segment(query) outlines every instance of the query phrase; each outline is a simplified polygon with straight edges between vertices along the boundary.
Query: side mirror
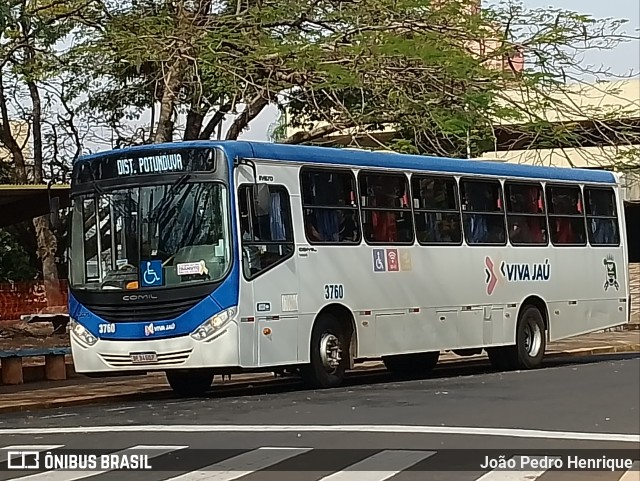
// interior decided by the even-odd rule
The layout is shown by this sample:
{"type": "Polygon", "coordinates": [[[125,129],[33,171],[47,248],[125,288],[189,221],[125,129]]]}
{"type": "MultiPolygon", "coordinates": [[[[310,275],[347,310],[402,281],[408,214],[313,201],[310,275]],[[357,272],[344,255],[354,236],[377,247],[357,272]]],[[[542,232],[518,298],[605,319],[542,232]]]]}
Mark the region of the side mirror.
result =
{"type": "Polygon", "coordinates": [[[268,215],[270,211],[270,204],[271,200],[269,188],[269,185],[265,183],[260,183],[258,184],[254,184],[253,189],[254,209],[257,216],[261,216],[268,215]]]}

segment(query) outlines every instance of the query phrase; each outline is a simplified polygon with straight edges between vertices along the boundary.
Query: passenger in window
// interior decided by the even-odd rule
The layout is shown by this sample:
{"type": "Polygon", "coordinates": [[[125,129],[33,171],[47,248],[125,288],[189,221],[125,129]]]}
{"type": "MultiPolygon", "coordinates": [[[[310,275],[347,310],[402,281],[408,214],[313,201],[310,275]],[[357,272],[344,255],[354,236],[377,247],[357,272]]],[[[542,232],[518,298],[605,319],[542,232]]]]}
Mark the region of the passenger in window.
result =
{"type": "Polygon", "coordinates": [[[322,238],[324,242],[338,242],[339,238],[339,224],[338,215],[336,210],[322,209],[320,210],[316,210],[315,215],[317,222],[317,229],[321,238],[322,238]]]}
{"type": "Polygon", "coordinates": [[[555,220],[556,239],[556,243],[561,244],[572,244],[577,243],[576,236],[573,230],[571,219],[567,218],[560,218],[555,220]]]}
{"type": "Polygon", "coordinates": [[[356,242],[358,238],[358,231],[354,217],[354,213],[350,211],[339,210],[337,211],[339,223],[339,238],[340,242],[356,242]]]}
{"type": "MultiPolygon", "coordinates": [[[[251,275],[257,273],[260,269],[261,264],[260,259],[260,247],[253,245],[243,245],[243,262],[246,275],[251,275]]],[[[254,235],[252,240],[250,232],[248,219],[244,218],[241,218],[241,222],[242,238],[243,242],[259,241],[259,238],[254,235]]]]}
{"type": "Polygon", "coordinates": [[[313,213],[307,213],[304,221],[305,227],[306,235],[309,241],[314,242],[321,242],[323,241],[322,237],[318,231],[315,224],[315,217],[313,213]]]}
{"type": "Polygon", "coordinates": [[[398,231],[394,212],[382,211],[372,211],[373,241],[378,242],[384,242],[393,243],[398,241],[398,231]]]}
{"type": "Polygon", "coordinates": [[[505,241],[505,230],[503,222],[503,218],[498,216],[492,216],[491,219],[494,222],[489,222],[489,227],[487,233],[487,243],[498,244],[503,244],[505,241]]]}

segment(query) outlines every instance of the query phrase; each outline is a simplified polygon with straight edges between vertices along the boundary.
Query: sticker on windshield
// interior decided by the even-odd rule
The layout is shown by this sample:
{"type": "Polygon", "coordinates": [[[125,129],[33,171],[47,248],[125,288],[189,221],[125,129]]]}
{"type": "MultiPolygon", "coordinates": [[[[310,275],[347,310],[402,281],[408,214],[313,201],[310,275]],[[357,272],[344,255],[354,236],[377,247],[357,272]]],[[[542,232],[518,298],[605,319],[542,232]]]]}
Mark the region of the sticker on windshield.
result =
{"type": "Polygon", "coordinates": [[[177,273],[179,276],[192,275],[208,275],[208,270],[205,262],[206,261],[202,260],[198,262],[186,263],[177,264],[177,273]]]}
{"type": "Polygon", "coordinates": [[[141,276],[141,283],[143,287],[150,287],[159,286],[163,285],[163,272],[162,261],[158,260],[153,260],[149,261],[143,261],[140,268],[141,276]]]}

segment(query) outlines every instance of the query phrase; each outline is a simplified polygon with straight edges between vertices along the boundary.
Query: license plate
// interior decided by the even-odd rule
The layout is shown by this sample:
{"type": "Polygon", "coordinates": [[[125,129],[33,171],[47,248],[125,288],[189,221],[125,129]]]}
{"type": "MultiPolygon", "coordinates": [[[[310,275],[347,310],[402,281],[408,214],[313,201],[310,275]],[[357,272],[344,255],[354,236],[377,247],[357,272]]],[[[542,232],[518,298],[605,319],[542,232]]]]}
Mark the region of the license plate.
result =
{"type": "Polygon", "coordinates": [[[147,352],[143,353],[131,353],[130,356],[131,362],[135,364],[142,364],[153,363],[157,362],[157,354],[154,352],[147,352]]]}

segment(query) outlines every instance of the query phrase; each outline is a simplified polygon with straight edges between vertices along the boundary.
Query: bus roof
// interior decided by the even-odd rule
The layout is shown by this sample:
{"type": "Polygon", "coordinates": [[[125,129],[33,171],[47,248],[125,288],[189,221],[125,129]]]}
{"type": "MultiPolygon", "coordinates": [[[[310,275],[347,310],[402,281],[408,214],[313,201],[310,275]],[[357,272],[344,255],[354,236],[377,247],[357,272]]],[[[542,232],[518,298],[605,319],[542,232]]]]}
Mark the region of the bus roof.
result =
{"type": "Polygon", "coordinates": [[[305,163],[331,164],[367,168],[387,168],[401,170],[427,171],[466,175],[489,175],[507,177],[532,178],[530,179],[616,184],[616,177],[612,172],[600,170],[550,167],[503,163],[494,161],[462,159],[413,155],[385,152],[259,142],[235,141],[185,141],[179,142],[138,146],[102,152],[81,157],[76,162],[81,162],[102,157],[120,156],[125,153],[150,152],[172,149],[200,147],[221,147],[229,158],[243,157],[305,163]]]}

